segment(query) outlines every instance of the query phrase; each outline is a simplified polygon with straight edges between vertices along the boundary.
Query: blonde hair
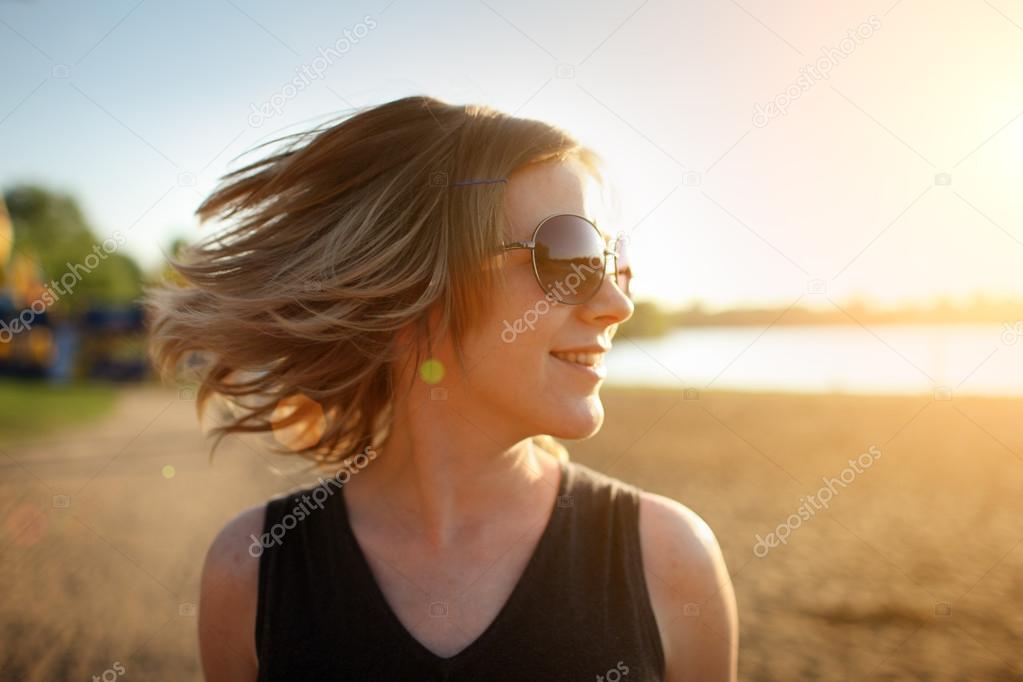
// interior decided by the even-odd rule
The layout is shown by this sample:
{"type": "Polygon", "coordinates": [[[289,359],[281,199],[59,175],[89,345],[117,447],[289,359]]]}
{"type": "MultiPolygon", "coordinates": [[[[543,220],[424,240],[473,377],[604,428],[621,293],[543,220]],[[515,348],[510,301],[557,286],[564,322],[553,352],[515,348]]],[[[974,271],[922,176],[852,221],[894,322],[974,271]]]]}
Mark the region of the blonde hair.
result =
{"type": "MultiPolygon", "coordinates": [[[[414,367],[421,367],[421,340],[431,349],[427,310],[436,302],[463,369],[462,341],[490,302],[490,293],[504,282],[503,269],[483,267],[504,240],[503,179],[526,165],[577,158],[603,184],[601,157],[561,129],[543,122],[514,117],[481,105],[452,105],[430,97],[416,95],[372,107],[308,131],[279,138],[287,144],[270,155],[225,175],[196,211],[201,223],[214,217],[234,224],[183,251],[169,262],[183,284],[168,283],[147,290],[152,358],[163,377],[175,376],[183,360],[203,360],[197,371],[197,413],[215,395],[231,406],[228,422],[218,425],[211,453],[228,433],[267,432],[307,417],[300,408],[280,421],[272,415],[282,402],[303,394],[322,406],[325,419],[321,437],[283,452],[294,452],[327,469],[382,443],[387,434],[395,392],[390,372],[391,362],[406,360],[410,349],[399,346],[396,332],[411,322],[417,330],[414,367]]],[[[565,460],[568,451],[550,436],[536,436],[533,443],[565,460]]]]}

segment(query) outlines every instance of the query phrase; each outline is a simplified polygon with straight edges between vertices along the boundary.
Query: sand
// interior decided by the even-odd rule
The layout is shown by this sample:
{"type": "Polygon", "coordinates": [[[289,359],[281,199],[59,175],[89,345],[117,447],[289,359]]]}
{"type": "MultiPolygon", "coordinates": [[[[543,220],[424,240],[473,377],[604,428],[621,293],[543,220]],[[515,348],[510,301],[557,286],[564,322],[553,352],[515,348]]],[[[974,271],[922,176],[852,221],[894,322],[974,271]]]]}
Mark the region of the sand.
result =
{"type": "MultiPolygon", "coordinates": [[[[1023,400],[922,396],[886,397],[710,393],[616,388],[603,390],[608,415],[603,430],[591,440],[566,443],[575,460],[689,505],[709,523],[720,543],[736,589],[740,620],[740,680],[1023,680],[1023,432],[1019,427],[1023,400]],[[770,533],[786,540],[765,546],[770,533]]],[[[0,578],[6,586],[0,605],[0,680],[90,679],[120,665],[129,679],[198,680],[195,608],[202,557],[214,533],[237,511],[309,480],[300,461],[264,454],[255,440],[228,439],[210,466],[188,396],[149,386],[124,390],[109,418],[0,445],[0,578]]]]}

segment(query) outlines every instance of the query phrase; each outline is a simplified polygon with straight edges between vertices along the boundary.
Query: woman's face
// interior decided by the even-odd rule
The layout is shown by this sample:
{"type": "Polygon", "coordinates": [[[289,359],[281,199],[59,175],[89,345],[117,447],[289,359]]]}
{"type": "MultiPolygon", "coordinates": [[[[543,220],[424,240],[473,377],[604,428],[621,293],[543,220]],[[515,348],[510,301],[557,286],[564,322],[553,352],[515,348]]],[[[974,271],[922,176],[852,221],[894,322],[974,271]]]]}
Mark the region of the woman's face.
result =
{"type": "MultiPolygon", "coordinates": [[[[632,315],[635,306],[615,285],[611,264],[598,292],[583,305],[567,305],[550,300],[536,281],[529,249],[515,249],[495,259],[495,266],[505,268],[507,288],[497,291],[488,314],[465,341],[467,375],[459,375],[456,362],[447,364],[455,379],[452,397],[468,419],[490,431],[501,430],[501,437],[523,438],[541,433],[568,439],[584,439],[599,431],[604,414],[598,391],[607,372],[600,352],[593,368],[554,356],[555,352],[587,348],[609,349],[618,326],[632,315]]],[[[618,230],[605,225],[599,186],[579,161],[571,161],[529,166],[510,176],[505,191],[504,211],[509,227],[503,241],[529,241],[538,222],[549,216],[561,213],[577,214],[593,220],[612,244],[618,230]]]]}

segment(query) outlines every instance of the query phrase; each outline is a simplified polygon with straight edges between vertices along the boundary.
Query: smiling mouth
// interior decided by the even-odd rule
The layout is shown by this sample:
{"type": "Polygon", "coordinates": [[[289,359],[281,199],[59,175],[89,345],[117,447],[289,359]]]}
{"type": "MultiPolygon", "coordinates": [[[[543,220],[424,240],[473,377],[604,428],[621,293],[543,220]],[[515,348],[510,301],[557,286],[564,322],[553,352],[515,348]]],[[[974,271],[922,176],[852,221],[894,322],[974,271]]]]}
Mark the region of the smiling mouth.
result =
{"type": "Polygon", "coordinates": [[[589,367],[594,367],[603,364],[604,353],[574,352],[551,352],[550,355],[555,358],[568,362],[589,367]]]}

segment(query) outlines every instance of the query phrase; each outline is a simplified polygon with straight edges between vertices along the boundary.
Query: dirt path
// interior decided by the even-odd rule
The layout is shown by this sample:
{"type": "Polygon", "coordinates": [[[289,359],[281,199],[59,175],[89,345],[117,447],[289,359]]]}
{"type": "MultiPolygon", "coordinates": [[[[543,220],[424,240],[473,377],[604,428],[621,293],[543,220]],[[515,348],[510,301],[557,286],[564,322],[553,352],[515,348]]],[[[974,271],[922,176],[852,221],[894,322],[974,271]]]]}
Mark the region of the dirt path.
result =
{"type": "MultiPolygon", "coordinates": [[[[678,392],[622,389],[604,391],[608,418],[600,434],[585,442],[567,443],[573,459],[689,505],[706,519],[721,543],[736,588],[740,612],[740,678],[744,680],[959,679],[1023,679],[1023,447],[1019,421],[1023,400],[965,398],[937,401],[925,396],[872,397],[701,393],[696,400],[683,400],[678,392]],[[829,507],[792,530],[791,538],[760,558],[754,554],[755,539],[789,521],[802,500],[873,444],[882,457],[842,489],[829,507]]],[[[206,547],[222,524],[238,511],[313,478],[297,475],[303,462],[266,454],[255,440],[226,439],[210,465],[189,397],[149,387],[125,389],[107,419],[0,447],[0,678],[6,680],[91,679],[119,663],[131,680],[198,680],[195,636],[198,577],[206,547]]]]}
{"type": "Polygon", "coordinates": [[[0,604],[1,679],[28,680],[90,679],[119,662],[132,677],[150,680],[198,680],[194,643],[198,577],[204,551],[215,532],[233,513],[303,481],[294,472],[297,464],[260,452],[255,441],[225,440],[210,465],[207,455],[209,445],[200,434],[192,400],[173,391],[152,387],[133,387],[122,390],[111,413],[104,419],[0,446],[0,582],[8,587],[0,604]]]}

